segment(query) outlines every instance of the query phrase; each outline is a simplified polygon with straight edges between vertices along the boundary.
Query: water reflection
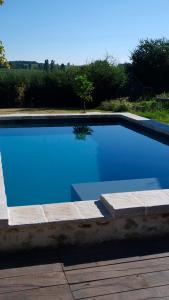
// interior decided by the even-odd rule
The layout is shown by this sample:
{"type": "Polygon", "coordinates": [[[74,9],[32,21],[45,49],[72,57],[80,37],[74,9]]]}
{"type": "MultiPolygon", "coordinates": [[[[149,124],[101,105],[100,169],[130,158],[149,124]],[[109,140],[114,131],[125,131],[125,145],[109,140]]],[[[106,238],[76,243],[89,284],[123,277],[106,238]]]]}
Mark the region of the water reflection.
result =
{"type": "Polygon", "coordinates": [[[73,128],[73,132],[76,138],[76,139],[81,140],[86,140],[86,138],[89,134],[91,136],[93,132],[93,129],[92,128],[88,126],[83,125],[81,126],[74,126],[73,128]]]}

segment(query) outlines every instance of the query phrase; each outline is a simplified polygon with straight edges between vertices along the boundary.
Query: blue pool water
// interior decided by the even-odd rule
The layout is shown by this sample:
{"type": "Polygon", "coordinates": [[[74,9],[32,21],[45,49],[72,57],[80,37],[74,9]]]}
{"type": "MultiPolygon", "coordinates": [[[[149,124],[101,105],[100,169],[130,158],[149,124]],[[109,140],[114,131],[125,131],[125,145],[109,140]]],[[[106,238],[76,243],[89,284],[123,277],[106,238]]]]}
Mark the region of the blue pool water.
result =
{"type": "Polygon", "coordinates": [[[93,183],[107,181],[124,180],[144,178],[169,178],[169,146],[162,142],[156,140],[119,124],[111,125],[93,125],[86,127],[83,125],[75,127],[71,126],[53,127],[46,126],[42,127],[0,128],[0,147],[8,205],[10,206],[40,204],[41,203],[52,203],[73,201],[72,197],[71,188],[72,184],[93,183]]]}

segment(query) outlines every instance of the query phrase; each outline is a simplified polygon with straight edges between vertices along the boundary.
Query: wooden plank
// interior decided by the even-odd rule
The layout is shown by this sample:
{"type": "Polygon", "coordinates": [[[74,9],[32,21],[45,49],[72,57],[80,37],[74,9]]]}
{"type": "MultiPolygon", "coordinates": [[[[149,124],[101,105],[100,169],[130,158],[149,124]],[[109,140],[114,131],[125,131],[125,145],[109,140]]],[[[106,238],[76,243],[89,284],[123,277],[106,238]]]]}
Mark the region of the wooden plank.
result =
{"type": "Polygon", "coordinates": [[[121,263],[127,261],[132,261],[141,260],[159,257],[164,257],[169,256],[169,241],[167,238],[160,239],[141,241],[126,241],[114,242],[102,244],[98,246],[82,247],[71,247],[59,250],[59,255],[62,261],[64,270],[66,271],[75,269],[82,268],[107,265],[117,263],[121,263]]]}
{"type": "Polygon", "coordinates": [[[117,277],[133,275],[146,273],[151,272],[155,272],[160,271],[169,270],[169,259],[167,256],[166,258],[152,259],[143,261],[129,262],[121,264],[104,266],[92,268],[88,268],[81,270],[82,269],[77,270],[67,271],[65,272],[66,274],[67,279],[70,284],[75,283],[79,283],[91,281],[96,280],[112,278],[117,277]]]}
{"type": "Polygon", "coordinates": [[[132,243],[126,244],[123,248],[123,243],[117,244],[114,249],[114,243],[104,245],[86,248],[68,248],[64,251],[60,250],[59,254],[54,251],[33,252],[10,257],[4,260],[0,257],[0,300],[43,299],[72,300],[74,295],[74,299],[120,300],[163,299],[169,299],[169,246],[165,240],[160,244],[156,241],[152,243],[152,251],[150,241],[146,242],[132,243]],[[61,268],[63,263],[67,279],[71,286],[71,292],[61,268]],[[62,260],[59,259],[59,255],[62,260]]]}
{"type": "MultiPolygon", "coordinates": [[[[66,271],[76,270],[89,268],[92,267],[104,266],[111,265],[119,264],[129,262],[133,262],[146,260],[159,258],[168,257],[169,257],[169,253],[168,252],[166,253],[157,254],[151,255],[140,256],[130,257],[126,257],[117,259],[103,260],[100,256],[100,260],[87,263],[79,263],[79,264],[72,261],[72,262],[73,263],[68,266],[63,265],[63,270],[66,271]]],[[[82,271],[83,273],[83,270],[82,271]]]]}
{"type": "Polygon", "coordinates": [[[44,272],[45,273],[34,274],[30,274],[22,276],[10,277],[0,279],[0,294],[8,292],[26,290],[30,289],[50,286],[59,285],[67,283],[65,276],[63,272],[52,272],[48,273],[44,272]]]}
{"type": "Polygon", "coordinates": [[[150,299],[157,300],[161,300],[163,299],[168,300],[169,298],[169,285],[165,286],[163,286],[150,288],[130,291],[128,292],[112,294],[107,294],[103,296],[93,297],[87,298],[87,300],[152,300],[150,299]]]}
{"type": "Polygon", "coordinates": [[[60,286],[56,286],[41,288],[24,291],[10,293],[0,294],[0,300],[16,300],[14,299],[21,300],[47,300],[45,299],[54,300],[73,300],[73,298],[70,290],[68,285],[62,285],[60,286]]]}
{"type": "Polygon", "coordinates": [[[32,275],[37,275],[42,273],[42,274],[46,272],[46,273],[55,272],[61,272],[62,270],[61,264],[55,263],[57,264],[53,263],[55,264],[47,264],[30,266],[20,267],[4,269],[0,269],[0,279],[8,277],[12,277],[26,275],[30,274],[28,275],[34,274],[32,275]]]}
{"type": "Polygon", "coordinates": [[[136,294],[138,289],[146,288],[155,287],[163,285],[169,285],[169,271],[163,271],[161,272],[149,273],[137,275],[128,276],[119,278],[115,278],[103,280],[95,281],[79,284],[75,284],[71,286],[71,289],[73,293],[75,299],[80,299],[99,296],[107,294],[112,294],[129,291],[136,290],[136,294]]]}

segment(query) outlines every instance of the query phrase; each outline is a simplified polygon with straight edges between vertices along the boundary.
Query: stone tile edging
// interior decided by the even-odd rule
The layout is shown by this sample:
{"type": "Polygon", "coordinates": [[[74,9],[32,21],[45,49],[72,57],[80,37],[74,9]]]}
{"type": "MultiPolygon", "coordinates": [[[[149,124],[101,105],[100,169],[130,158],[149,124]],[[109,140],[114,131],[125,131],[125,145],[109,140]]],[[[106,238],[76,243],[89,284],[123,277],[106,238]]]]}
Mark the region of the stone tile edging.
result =
{"type": "Polygon", "coordinates": [[[60,224],[64,223],[79,222],[87,222],[85,221],[93,222],[97,220],[111,219],[112,217],[104,205],[100,200],[96,201],[89,200],[91,201],[84,201],[63,203],[53,204],[40,205],[26,206],[10,207],[8,208],[9,214],[9,226],[31,225],[35,224],[52,223],[60,224]]]}
{"type": "Polygon", "coordinates": [[[4,180],[2,164],[1,153],[0,155],[0,227],[7,226],[8,224],[8,215],[7,200],[5,190],[4,180]]]}
{"type": "Polygon", "coordinates": [[[134,192],[116,193],[101,195],[101,200],[95,201],[91,200],[87,201],[72,202],[64,203],[40,205],[26,206],[10,207],[8,208],[9,214],[9,226],[31,225],[35,224],[52,223],[56,223],[87,222],[85,221],[91,222],[101,220],[115,220],[121,218],[127,218],[141,216],[145,216],[163,214],[169,214],[169,189],[164,190],[154,190],[134,192]]]}

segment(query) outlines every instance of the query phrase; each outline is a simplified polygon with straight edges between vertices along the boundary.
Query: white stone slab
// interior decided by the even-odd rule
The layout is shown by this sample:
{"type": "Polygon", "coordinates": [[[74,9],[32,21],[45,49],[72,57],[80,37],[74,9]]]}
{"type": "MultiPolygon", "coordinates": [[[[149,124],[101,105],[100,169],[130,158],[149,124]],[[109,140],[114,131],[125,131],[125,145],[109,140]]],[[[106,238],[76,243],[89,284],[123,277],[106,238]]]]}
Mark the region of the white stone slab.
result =
{"type": "Polygon", "coordinates": [[[163,193],[169,197],[169,189],[163,189],[163,193]]]}
{"type": "Polygon", "coordinates": [[[169,190],[153,190],[151,191],[144,191],[124,193],[116,193],[103,195],[101,196],[101,200],[109,210],[116,218],[120,217],[135,216],[139,215],[162,214],[169,213],[169,190]]]}
{"type": "Polygon", "coordinates": [[[8,216],[7,201],[6,197],[4,181],[3,172],[1,157],[1,153],[0,155],[0,227],[3,226],[9,225],[8,224],[8,216]]]}
{"type": "Polygon", "coordinates": [[[148,191],[136,192],[135,195],[139,200],[144,202],[145,208],[145,213],[146,215],[151,214],[158,214],[169,213],[169,194],[168,194],[165,192],[169,190],[155,190],[151,191],[148,191]]]}
{"type": "Polygon", "coordinates": [[[115,219],[116,218],[126,217],[133,216],[143,215],[145,214],[145,210],[144,203],[140,200],[135,197],[135,192],[129,192],[125,193],[117,193],[101,195],[101,200],[108,209],[115,219]]]}
{"type": "Polygon", "coordinates": [[[36,224],[43,223],[47,222],[42,207],[39,205],[36,205],[32,206],[26,206],[10,207],[8,208],[9,214],[9,225],[21,225],[36,224]]]}
{"type": "Polygon", "coordinates": [[[108,211],[102,203],[101,201],[77,201],[79,202],[74,202],[75,207],[78,209],[82,218],[82,219],[89,220],[94,220],[107,217],[107,218],[111,216],[110,215],[108,211]]]}
{"type": "Polygon", "coordinates": [[[81,220],[82,218],[82,217],[79,210],[74,204],[73,202],[67,203],[50,204],[44,205],[42,206],[44,211],[45,216],[48,221],[49,222],[64,221],[77,220],[81,220]]]}
{"type": "Polygon", "coordinates": [[[123,119],[124,118],[128,120],[140,121],[149,120],[147,118],[137,115],[127,112],[123,112],[125,113],[119,113],[119,117],[120,115],[123,119]]]}

